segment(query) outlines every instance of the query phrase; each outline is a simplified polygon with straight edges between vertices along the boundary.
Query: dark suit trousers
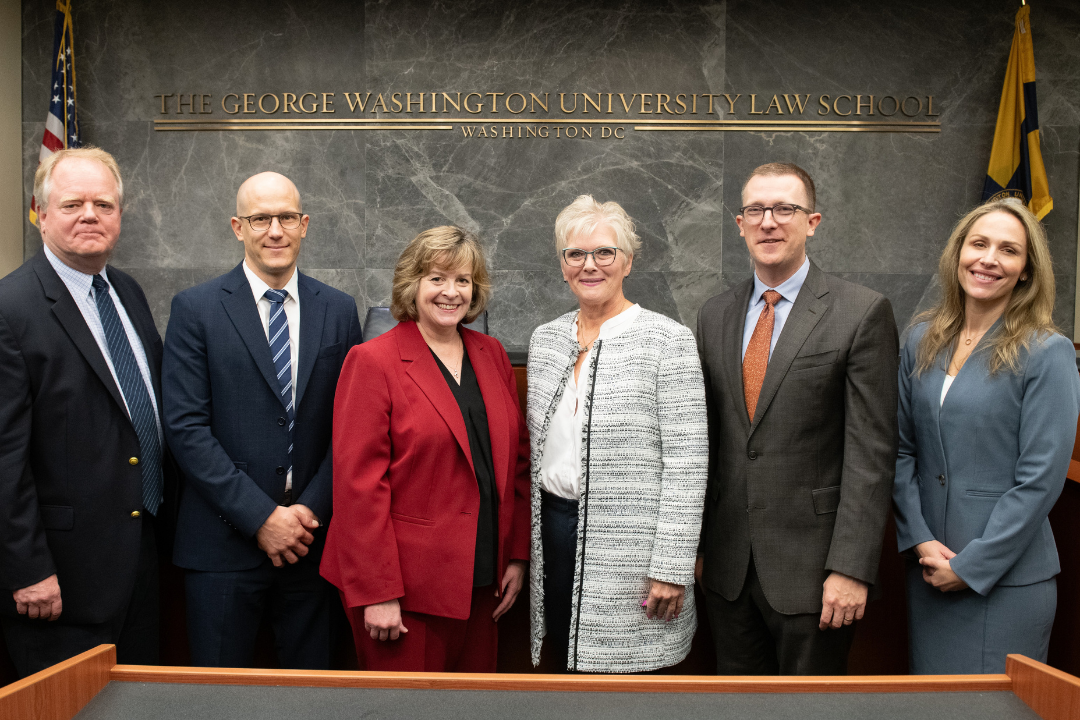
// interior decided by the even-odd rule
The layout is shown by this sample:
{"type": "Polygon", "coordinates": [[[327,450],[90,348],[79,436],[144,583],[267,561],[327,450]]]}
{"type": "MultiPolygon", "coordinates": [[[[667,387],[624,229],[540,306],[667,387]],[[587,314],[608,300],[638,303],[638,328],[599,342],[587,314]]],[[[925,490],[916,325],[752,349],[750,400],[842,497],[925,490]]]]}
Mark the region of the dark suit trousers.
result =
{"type": "MultiPolygon", "coordinates": [[[[67,624],[62,611],[60,620],[52,622],[28,618],[24,616],[0,618],[0,623],[10,656],[20,677],[25,677],[102,644],[115,644],[117,648],[117,662],[123,664],[159,665],[159,585],[156,522],[147,512],[143,517],[139,556],[131,599],[125,611],[108,622],[93,624],[67,624]]],[[[61,579],[61,601],[64,589],[61,579]]],[[[108,558],[101,558],[101,562],[109,562],[108,558]]]]}
{"type": "Polygon", "coordinates": [[[281,667],[291,669],[328,669],[330,661],[331,586],[319,576],[318,563],[309,555],[295,564],[275,568],[268,557],[256,568],[242,571],[220,572],[187,571],[185,581],[187,604],[187,622],[192,665],[206,667],[252,667],[255,639],[264,614],[268,612],[273,628],[277,653],[281,667]]]}
{"type": "Polygon", "coordinates": [[[847,671],[847,657],[854,634],[854,624],[836,629],[818,630],[820,613],[785,615],[773,610],[764,594],[751,558],[743,590],[733,602],[710,590],[706,590],[706,603],[716,651],[718,675],[844,675],[847,671]]]}

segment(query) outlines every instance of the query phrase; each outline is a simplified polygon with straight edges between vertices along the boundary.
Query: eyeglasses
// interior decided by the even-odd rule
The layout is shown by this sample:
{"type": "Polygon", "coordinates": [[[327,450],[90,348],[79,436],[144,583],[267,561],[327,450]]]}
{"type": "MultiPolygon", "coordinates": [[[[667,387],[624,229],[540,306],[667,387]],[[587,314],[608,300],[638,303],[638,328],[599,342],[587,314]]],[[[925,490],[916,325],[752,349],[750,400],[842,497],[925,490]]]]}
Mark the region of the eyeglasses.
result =
{"type": "Polygon", "coordinates": [[[602,267],[611,265],[616,259],[618,248],[614,247],[601,247],[591,251],[587,251],[577,248],[565,248],[562,252],[562,256],[567,265],[574,267],[580,267],[584,265],[588,256],[592,255],[596,265],[602,267]]]}
{"type": "Polygon", "coordinates": [[[247,220],[250,226],[253,231],[264,231],[270,228],[274,218],[278,219],[280,226],[284,229],[297,229],[300,225],[303,217],[302,213],[290,212],[275,215],[265,214],[259,214],[248,216],[238,216],[238,219],[247,220]]]}
{"type": "Polygon", "coordinates": [[[751,205],[740,208],[740,213],[744,219],[752,225],[756,225],[762,222],[766,211],[771,211],[774,219],[777,223],[785,223],[791,220],[797,211],[801,211],[809,215],[812,211],[799,205],[786,203],[780,203],[773,206],[767,207],[756,205],[751,205]]]}

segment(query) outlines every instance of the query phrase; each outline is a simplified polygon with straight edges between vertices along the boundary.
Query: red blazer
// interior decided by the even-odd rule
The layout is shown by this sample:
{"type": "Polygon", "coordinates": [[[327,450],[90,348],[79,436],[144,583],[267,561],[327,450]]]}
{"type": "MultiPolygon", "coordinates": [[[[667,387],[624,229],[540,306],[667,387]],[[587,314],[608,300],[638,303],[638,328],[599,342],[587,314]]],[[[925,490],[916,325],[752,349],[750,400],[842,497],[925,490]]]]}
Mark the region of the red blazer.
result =
{"type": "MultiPolygon", "coordinates": [[[[333,435],[334,480],[333,513],[321,562],[321,574],[342,591],[347,607],[360,607],[398,598],[403,610],[459,619],[468,618],[470,609],[479,497],[464,421],[457,403],[416,324],[407,320],[372,341],[353,347],[342,368],[335,399],[333,435]]],[[[499,502],[498,583],[510,560],[528,560],[530,538],[529,439],[519,404],[514,375],[505,350],[495,338],[459,327],[485,402],[499,502]]]]}

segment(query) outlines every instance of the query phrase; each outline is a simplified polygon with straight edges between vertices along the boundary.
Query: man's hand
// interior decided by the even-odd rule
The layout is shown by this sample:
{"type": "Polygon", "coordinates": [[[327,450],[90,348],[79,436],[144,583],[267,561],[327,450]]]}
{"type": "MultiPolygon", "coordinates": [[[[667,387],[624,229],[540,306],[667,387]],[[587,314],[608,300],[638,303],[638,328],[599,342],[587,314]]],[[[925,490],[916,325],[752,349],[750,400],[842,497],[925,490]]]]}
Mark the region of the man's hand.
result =
{"type": "Polygon", "coordinates": [[[669,621],[678,617],[683,606],[686,588],[681,585],[668,583],[650,578],[650,592],[645,604],[646,615],[650,619],[657,618],[669,621]]]}
{"type": "Polygon", "coordinates": [[[394,599],[382,603],[366,606],[364,610],[364,619],[365,627],[369,632],[372,639],[383,641],[398,639],[400,634],[409,632],[402,623],[399,601],[394,599]]]}
{"type": "MultiPolygon", "coordinates": [[[[493,613],[493,618],[495,622],[512,607],[523,586],[526,565],[526,561],[516,560],[511,560],[502,579],[502,600],[493,613]]],[[[497,589],[495,595],[500,596],[497,589]]]]}
{"type": "Polygon", "coordinates": [[[864,582],[837,572],[832,572],[823,584],[823,608],[819,624],[820,631],[829,628],[837,629],[863,618],[868,594],[868,586],[864,582]]]}
{"type": "Polygon", "coordinates": [[[282,559],[293,565],[308,552],[308,547],[315,539],[308,529],[313,530],[319,526],[319,522],[310,509],[302,505],[294,505],[289,507],[277,506],[257,532],[256,537],[258,545],[270,558],[275,567],[283,567],[282,559]]]}
{"type": "Polygon", "coordinates": [[[949,592],[962,590],[969,587],[952,569],[949,559],[928,556],[920,559],[920,563],[923,567],[923,580],[942,592],[949,592]]]}
{"type": "Polygon", "coordinates": [[[32,619],[40,619],[54,621],[60,617],[62,610],[61,593],[57,576],[54,574],[36,584],[14,591],[13,596],[16,603],[18,613],[25,615],[32,619]]]}

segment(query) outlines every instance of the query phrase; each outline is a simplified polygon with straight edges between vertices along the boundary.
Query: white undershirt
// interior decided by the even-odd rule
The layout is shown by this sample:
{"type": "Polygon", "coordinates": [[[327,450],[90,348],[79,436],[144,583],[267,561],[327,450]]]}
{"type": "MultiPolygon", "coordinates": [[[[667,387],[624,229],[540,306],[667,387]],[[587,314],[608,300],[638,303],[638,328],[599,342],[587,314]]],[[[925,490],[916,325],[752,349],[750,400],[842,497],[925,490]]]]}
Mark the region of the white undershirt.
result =
{"type": "MultiPolygon", "coordinates": [[[[298,274],[295,268],[284,288],[288,295],[283,304],[289,330],[292,391],[292,399],[295,407],[297,375],[298,371],[300,316],[298,289],[298,274]]],[[[243,268],[254,296],[264,332],[269,343],[269,327],[271,303],[264,295],[270,287],[250,269],[245,258],[243,268]]],[[[291,469],[286,478],[286,491],[292,488],[292,474],[291,469]]]]}
{"type": "MultiPolygon", "coordinates": [[[[581,467],[580,456],[583,416],[582,410],[588,393],[587,373],[596,343],[594,341],[582,364],[578,382],[571,371],[561,398],[550,423],[541,458],[540,477],[543,490],[553,495],[566,499],[577,500],[579,496],[581,467]]],[[[637,303],[602,323],[597,340],[605,340],[615,337],[627,329],[640,314],[642,309],[637,303]]],[[[576,318],[569,330],[573,339],[577,343],[578,324],[576,318]]]]}
{"type": "Polygon", "coordinates": [[[955,376],[946,374],[942,389],[939,406],[943,405],[944,400],[951,386],[955,379],[955,376]]]}

